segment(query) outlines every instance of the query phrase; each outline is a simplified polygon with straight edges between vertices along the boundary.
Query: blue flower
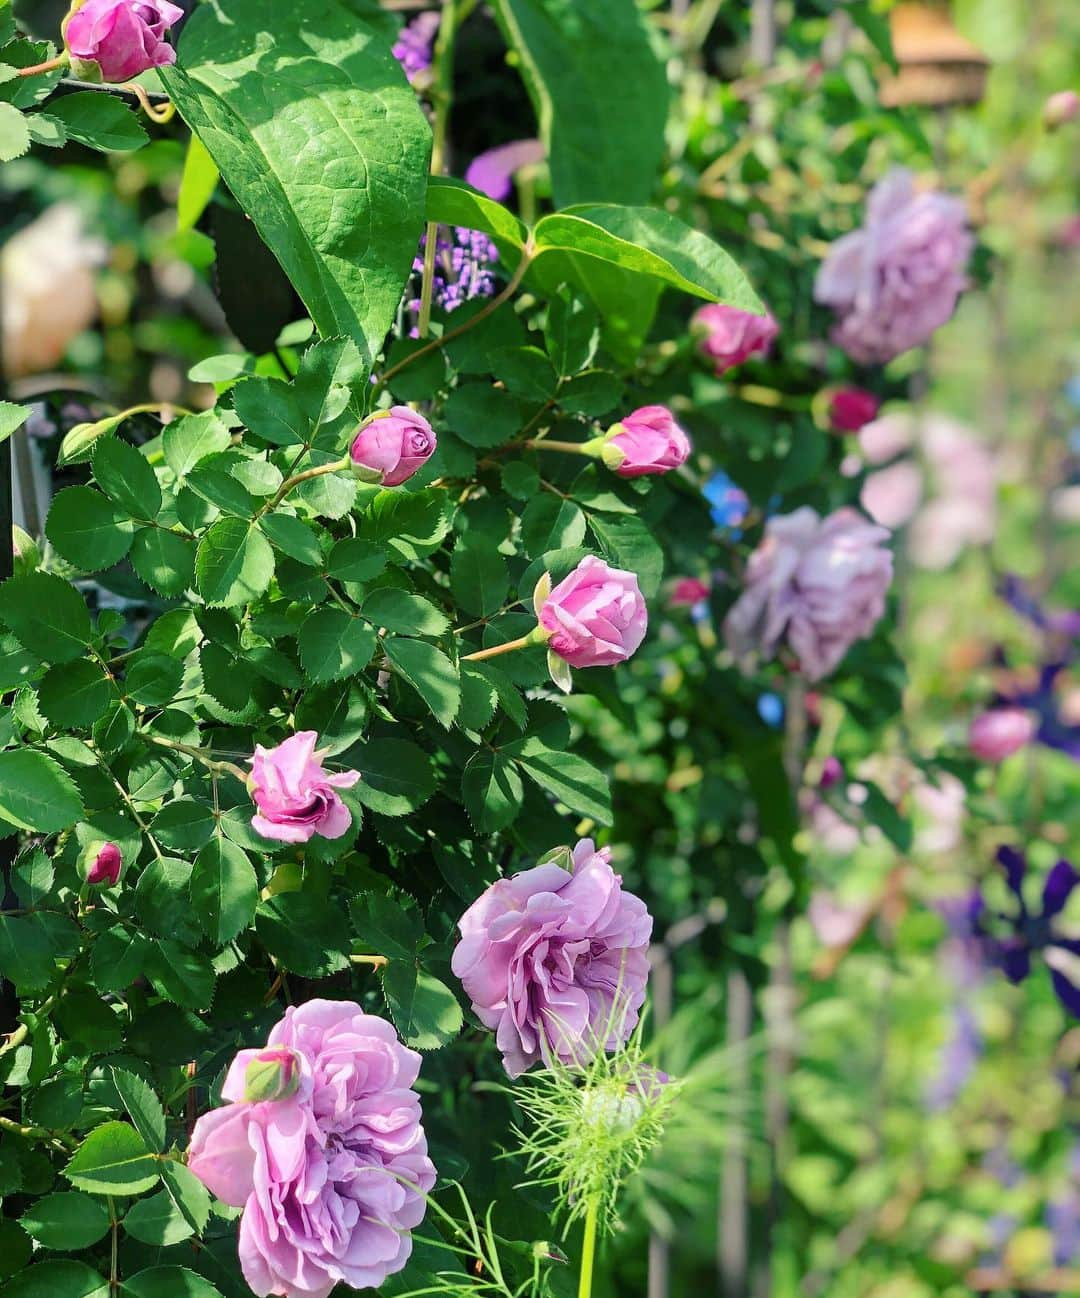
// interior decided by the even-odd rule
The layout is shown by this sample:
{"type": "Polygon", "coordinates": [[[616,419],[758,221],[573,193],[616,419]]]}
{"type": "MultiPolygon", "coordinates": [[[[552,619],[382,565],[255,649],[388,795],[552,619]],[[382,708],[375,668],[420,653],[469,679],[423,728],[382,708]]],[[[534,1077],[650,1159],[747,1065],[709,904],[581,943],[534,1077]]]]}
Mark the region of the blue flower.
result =
{"type": "Polygon", "coordinates": [[[742,533],[736,530],[745,519],[750,509],[750,503],[747,494],[739,487],[722,471],[717,471],[707,480],[702,489],[702,493],[711,506],[710,513],[714,523],[719,529],[733,529],[733,535],[736,540],[742,533]]]}
{"type": "Polygon", "coordinates": [[[757,699],[757,711],[763,722],[772,728],[779,728],[783,723],[785,712],[785,706],[781,697],[774,693],[764,693],[757,699]]]}

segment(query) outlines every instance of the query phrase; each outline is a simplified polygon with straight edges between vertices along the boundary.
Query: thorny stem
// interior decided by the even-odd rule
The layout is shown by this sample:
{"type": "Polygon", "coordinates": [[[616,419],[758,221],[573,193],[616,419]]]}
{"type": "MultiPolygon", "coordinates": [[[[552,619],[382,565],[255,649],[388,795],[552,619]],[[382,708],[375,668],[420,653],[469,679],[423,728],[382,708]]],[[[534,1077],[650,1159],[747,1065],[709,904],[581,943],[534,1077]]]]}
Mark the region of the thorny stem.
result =
{"type": "Polygon", "coordinates": [[[463,655],[461,661],[479,661],[491,658],[520,649],[532,647],[541,642],[535,630],[526,635],[514,640],[471,653],[467,655],[463,655]]]}
{"type": "Polygon", "coordinates": [[[247,782],[247,773],[231,762],[215,760],[205,750],[157,736],[150,736],[152,742],[159,745],[182,753],[200,762],[216,774],[223,772],[231,774],[242,782],[247,782]]]}
{"type": "Polygon", "coordinates": [[[521,444],[526,448],[532,450],[552,450],[572,454],[583,455],[595,459],[594,449],[590,449],[599,439],[581,443],[573,443],[550,439],[530,439],[521,444]]]}
{"type": "Polygon", "coordinates": [[[580,1274],[579,1279],[578,1298],[591,1298],[599,1211],[599,1201],[595,1196],[589,1203],[585,1216],[580,1274]]]}
{"type": "Polygon", "coordinates": [[[369,965],[373,968],[377,969],[385,967],[389,962],[388,957],[376,954],[369,955],[351,955],[350,959],[352,963],[362,965],[369,965]]]}
{"type": "Polygon", "coordinates": [[[392,378],[402,370],[435,350],[443,347],[475,326],[509,300],[517,290],[536,254],[531,238],[523,250],[521,259],[510,280],[504,289],[467,321],[407,355],[403,359],[383,373],[373,388],[372,397],[377,396],[392,378]]]}

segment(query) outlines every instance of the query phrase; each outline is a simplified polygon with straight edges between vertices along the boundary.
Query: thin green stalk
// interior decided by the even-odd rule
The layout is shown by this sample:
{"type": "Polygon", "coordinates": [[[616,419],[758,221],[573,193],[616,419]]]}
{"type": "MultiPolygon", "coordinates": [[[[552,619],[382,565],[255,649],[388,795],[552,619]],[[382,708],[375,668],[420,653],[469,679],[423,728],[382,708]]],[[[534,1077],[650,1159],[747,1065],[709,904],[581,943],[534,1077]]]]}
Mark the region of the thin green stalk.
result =
{"type": "Polygon", "coordinates": [[[589,1202],[584,1223],[581,1266],[579,1279],[578,1298],[591,1298],[593,1274],[595,1259],[599,1212],[599,1200],[595,1197],[589,1202]]]}
{"type": "MultiPolygon", "coordinates": [[[[441,175],[444,168],[449,115],[453,97],[453,54],[458,18],[456,0],[446,0],[442,10],[439,29],[434,51],[435,83],[432,95],[434,108],[433,141],[430,170],[432,175],[441,175]]],[[[430,222],[426,225],[424,258],[417,326],[418,338],[425,339],[429,335],[438,235],[438,223],[430,222]]]]}

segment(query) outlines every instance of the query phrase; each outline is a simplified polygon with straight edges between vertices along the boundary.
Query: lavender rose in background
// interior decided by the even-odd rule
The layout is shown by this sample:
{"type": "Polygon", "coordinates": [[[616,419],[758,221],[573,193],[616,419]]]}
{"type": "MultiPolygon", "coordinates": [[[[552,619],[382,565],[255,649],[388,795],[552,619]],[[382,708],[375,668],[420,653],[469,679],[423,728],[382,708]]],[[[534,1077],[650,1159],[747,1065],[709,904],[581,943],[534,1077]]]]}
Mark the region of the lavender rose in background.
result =
{"type": "Polygon", "coordinates": [[[835,669],[854,642],[869,635],[885,610],[885,596],[892,578],[892,555],[884,545],[890,534],[849,508],[839,509],[824,519],[808,506],[767,521],[764,539],[751,556],[746,569],[744,591],[725,619],[724,629],[729,649],[739,658],[754,650],[770,658],[783,639],[797,656],[802,674],[809,680],[819,680],[835,669]]]}
{"type": "Polygon", "coordinates": [[[601,1049],[614,1050],[630,1036],[644,1000],[649,969],[647,950],[653,922],[643,901],[625,890],[610,865],[610,848],[596,850],[592,840],[581,840],[574,849],[558,849],[533,868],[492,884],[459,920],[461,939],[451,963],[482,1023],[494,1030],[507,1072],[514,1078],[539,1061],[581,1065],[601,1049]]]}
{"type": "Polygon", "coordinates": [[[356,770],[329,774],[322,767],[322,754],[315,751],[316,731],[300,731],[270,750],[258,744],[251,760],[252,770],[248,783],[257,811],[251,822],[256,832],[269,839],[295,843],[308,842],[316,833],[330,840],[342,837],[350,826],[353,817],[335,790],[351,788],[361,777],[356,770]]]}
{"type": "Polygon", "coordinates": [[[650,405],[635,410],[609,429],[604,439],[601,455],[604,463],[623,478],[663,474],[679,467],[687,460],[691,450],[690,440],[666,406],[650,405]]]}
{"type": "Polygon", "coordinates": [[[61,26],[74,74],[84,80],[118,83],[131,80],[149,69],[174,64],[176,57],[175,50],[166,42],[166,31],[183,16],[184,10],[166,0],[86,0],[61,26]]]}
{"type": "Polygon", "coordinates": [[[406,406],[394,406],[389,410],[375,415],[359,429],[350,446],[350,460],[354,474],[362,480],[388,487],[400,485],[418,471],[434,453],[437,443],[435,432],[424,417],[406,406]]]}
{"type": "Polygon", "coordinates": [[[892,171],[869,192],[864,226],[832,243],[815,282],[815,300],[832,307],[838,318],[831,337],[854,361],[866,364],[883,363],[922,343],[952,317],[958,297],[967,284],[965,270],[973,247],[964,201],[937,191],[918,191],[910,171],[897,168],[892,171]]]}
{"type": "Polygon", "coordinates": [[[552,589],[542,602],[538,612],[539,626],[551,633],[547,641],[549,651],[574,667],[610,666],[626,661],[640,646],[647,630],[647,611],[635,573],[610,567],[602,560],[590,555],[585,557],[568,577],[552,589]]]}
{"type": "Polygon", "coordinates": [[[713,364],[716,374],[720,375],[754,356],[766,356],[780,328],[770,314],[758,315],[721,304],[710,304],[696,311],[691,322],[691,330],[696,338],[699,353],[713,364]]]}
{"type": "Polygon", "coordinates": [[[225,1105],[199,1118],[191,1135],[188,1168],[223,1202],[242,1209],[238,1252],[244,1277],[257,1297],[326,1298],[341,1283],[352,1289],[375,1288],[404,1267],[413,1249],[410,1231],[421,1223],[437,1173],[427,1153],[419,1095],[412,1089],[419,1072],[420,1055],[400,1044],[392,1025],[349,1001],[314,1000],[290,1009],[270,1033],[266,1050],[240,1050],[229,1069],[221,1091],[225,1105]]]}

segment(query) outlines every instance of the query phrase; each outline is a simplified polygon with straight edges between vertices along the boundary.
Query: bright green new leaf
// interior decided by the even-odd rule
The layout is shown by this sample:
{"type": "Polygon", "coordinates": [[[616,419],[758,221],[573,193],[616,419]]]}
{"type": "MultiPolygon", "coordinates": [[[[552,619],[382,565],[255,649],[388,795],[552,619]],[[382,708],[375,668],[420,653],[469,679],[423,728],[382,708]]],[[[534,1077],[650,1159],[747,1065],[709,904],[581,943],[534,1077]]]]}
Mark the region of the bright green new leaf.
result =
{"type": "Polygon", "coordinates": [[[154,1187],[158,1179],[158,1162],[134,1127],[124,1122],[109,1121],[91,1131],[64,1169],[64,1174],[77,1188],[99,1194],[139,1194],[154,1187]]]}

